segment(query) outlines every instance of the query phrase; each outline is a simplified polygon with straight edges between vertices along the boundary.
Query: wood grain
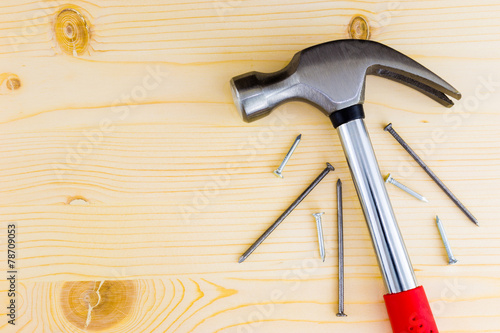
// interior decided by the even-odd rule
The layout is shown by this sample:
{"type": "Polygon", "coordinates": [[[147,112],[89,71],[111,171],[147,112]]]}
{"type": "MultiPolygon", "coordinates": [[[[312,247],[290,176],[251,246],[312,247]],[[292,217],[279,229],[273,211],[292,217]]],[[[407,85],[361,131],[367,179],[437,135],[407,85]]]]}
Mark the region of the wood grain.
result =
{"type": "MultiPolygon", "coordinates": [[[[370,26],[370,37],[410,55],[457,87],[465,97],[450,110],[401,85],[370,76],[367,81],[366,119],[381,169],[428,197],[430,204],[420,203],[395,187],[387,187],[420,284],[424,285],[442,332],[500,332],[500,227],[497,222],[500,155],[500,24],[500,3],[493,1],[256,1],[71,1],[4,0],[0,5],[0,225],[0,269],[6,270],[6,224],[16,223],[18,232],[18,316],[16,328],[6,323],[4,305],[0,325],[1,332],[329,332],[389,332],[389,325],[381,297],[384,289],[371,243],[338,138],[327,118],[304,103],[285,104],[267,118],[249,125],[241,122],[233,105],[228,82],[232,76],[252,70],[273,71],[283,67],[297,50],[318,43],[348,36],[348,24],[354,15],[364,15],[370,26]],[[89,45],[81,56],[66,55],[57,42],[53,27],[58,13],[66,7],[80,8],[90,27],[89,45]],[[344,181],[346,277],[346,319],[336,318],[336,215],[334,187],[337,177],[344,181]],[[479,219],[481,227],[476,229],[382,128],[389,121],[479,219]],[[239,256],[322,170],[327,160],[337,167],[244,264],[236,264],[239,256]],[[459,263],[449,267],[433,218],[439,213],[459,263]],[[302,142],[287,167],[283,181],[271,174],[298,133],[304,134],[302,142]],[[322,264],[319,258],[313,212],[323,210],[327,260],[322,264]]],[[[6,280],[0,284],[1,304],[7,304],[6,280]]]]}

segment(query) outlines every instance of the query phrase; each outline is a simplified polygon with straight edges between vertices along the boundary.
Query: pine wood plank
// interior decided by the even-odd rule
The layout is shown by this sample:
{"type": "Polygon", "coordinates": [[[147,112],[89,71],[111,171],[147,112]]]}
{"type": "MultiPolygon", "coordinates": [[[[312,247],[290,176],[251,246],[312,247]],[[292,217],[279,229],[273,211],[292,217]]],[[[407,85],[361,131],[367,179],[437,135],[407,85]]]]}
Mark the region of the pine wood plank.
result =
{"type": "MultiPolygon", "coordinates": [[[[251,70],[272,71],[283,67],[297,50],[320,42],[347,37],[347,25],[354,14],[363,14],[370,24],[372,39],[385,43],[415,58],[456,86],[465,98],[449,111],[410,89],[378,78],[368,78],[366,99],[367,123],[383,173],[388,172],[429,198],[430,204],[419,203],[394,187],[388,188],[419,282],[425,286],[442,332],[499,332],[500,227],[496,224],[500,165],[500,117],[497,108],[500,102],[500,5],[494,1],[275,1],[97,1],[72,1],[72,7],[80,8],[91,26],[89,50],[79,56],[66,55],[56,42],[53,25],[65,3],[57,1],[4,1],[0,5],[0,181],[0,228],[16,222],[18,234],[18,325],[14,328],[0,321],[1,332],[307,332],[387,332],[390,328],[381,298],[384,288],[362,214],[337,135],[323,114],[303,103],[288,103],[262,121],[246,125],[237,116],[227,83],[232,76],[251,70]],[[334,186],[338,176],[345,182],[346,319],[336,318],[336,215],[334,186]],[[323,168],[327,160],[337,167],[245,264],[236,264],[239,256],[323,168]],[[390,121],[481,222],[476,229],[382,128],[390,121]],[[433,218],[436,213],[442,218],[459,264],[449,267],[433,218]],[[326,263],[319,260],[314,222],[310,213],[325,210],[326,263]],[[272,173],[298,132],[304,138],[285,171],[285,180],[277,179],[272,173]]],[[[0,232],[0,269],[7,271],[6,232],[0,232]]],[[[1,304],[8,304],[6,280],[0,284],[1,304]]]]}

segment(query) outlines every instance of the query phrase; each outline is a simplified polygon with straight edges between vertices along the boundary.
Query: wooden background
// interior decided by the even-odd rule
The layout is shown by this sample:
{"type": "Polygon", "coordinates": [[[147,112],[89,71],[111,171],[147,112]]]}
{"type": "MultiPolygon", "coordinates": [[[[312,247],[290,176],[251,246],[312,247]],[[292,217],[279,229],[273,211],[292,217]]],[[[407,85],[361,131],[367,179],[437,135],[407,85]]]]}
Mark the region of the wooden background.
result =
{"type": "Polygon", "coordinates": [[[388,188],[418,279],[425,286],[441,332],[500,332],[500,227],[498,221],[500,177],[500,4],[496,1],[373,1],[263,0],[177,1],[158,0],[102,1],[94,0],[68,1],[3,0],[0,5],[0,269],[6,271],[7,224],[17,223],[18,315],[16,327],[6,324],[7,284],[2,274],[0,332],[390,332],[382,297],[384,288],[369,237],[338,138],[328,119],[315,109],[302,103],[288,103],[264,120],[247,125],[240,120],[233,105],[228,82],[231,77],[251,70],[272,71],[282,68],[297,51],[314,44],[347,37],[347,26],[353,16],[363,14],[370,24],[372,39],[390,45],[438,73],[461,91],[464,97],[453,109],[446,109],[415,91],[380,78],[368,77],[366,100],[367,122],[383,174],[388,173],[428,197],[428,204],[417,201],[393,186],[388,188]],[[54,25],[58,13],[68,6],[78,9],[87,19],[91,33],[88,47],[82,55],[67,55],[56,40],[54,25]],[[336,168],[247,262],[238,265],[237,258],[322,169],[329,160],[336,168]],[[481,228],[475,227],[382,128],[389,121],[480,220],[481,228]],[[345,196],[346,318],[337,318],[337,259],[335,185],[337,178],[343,179],[345,196]],[[442,219],[459,263],[450,267],[433,219],[437,213],[442,219]],[[323,264],[319,258],[313,212],[323,211],[328,259],[323,264]],[[280,180],[272,174],[298,133],[304,137],[280,180]]]}

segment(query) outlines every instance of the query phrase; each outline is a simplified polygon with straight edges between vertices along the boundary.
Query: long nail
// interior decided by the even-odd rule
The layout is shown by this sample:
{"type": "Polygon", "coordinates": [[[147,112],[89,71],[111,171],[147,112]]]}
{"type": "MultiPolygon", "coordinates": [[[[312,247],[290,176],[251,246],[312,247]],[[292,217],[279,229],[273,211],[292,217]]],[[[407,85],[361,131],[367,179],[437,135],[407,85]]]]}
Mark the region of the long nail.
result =
{"type": "Polygon", "coordinates": [[[458,199],[440,179],[434,173],[416,153],[412,149],[399,135],[393,128],[391,123],[390,123],[383,129],[389,132],[396,140],[424,170],[434,181],[448,196],[460,209],[472,222],[479,226],[479,224],[477,220],[472,214],[458,199]]]}
{"type": "Polygon", "coordinates": [[[305,190],[285,211],[256,241],[251,245],[239,259],[239,263],[241,263],[248,258],[263,241],[278,227],[281,223],[307,196],[321,181],[329,172],[334,170],[334,167],[330,163],[326,163],[326,167],[320,174],[305,190]]]}

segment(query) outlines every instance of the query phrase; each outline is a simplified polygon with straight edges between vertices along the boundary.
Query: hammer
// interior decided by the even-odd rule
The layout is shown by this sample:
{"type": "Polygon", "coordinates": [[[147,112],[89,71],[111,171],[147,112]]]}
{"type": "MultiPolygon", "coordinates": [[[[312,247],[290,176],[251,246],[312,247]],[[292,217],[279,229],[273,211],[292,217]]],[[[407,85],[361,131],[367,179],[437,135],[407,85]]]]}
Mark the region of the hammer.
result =
{"type": "Polygon", "coordinates": [[[409,332],[439,333],[424,290],[418,284],[379,169],[375,154],[363,119],[365,117],[363,107],[366,75],[376,75],[404,84],[417,90],[448,108],[454,104],[446,95],[459,99],[461,95],[456,89],[432,72],[412,59],[389,47],[377,42],[365,40],[337,40],[313,46],[296,53],[290,62],[285,68],[273,73],[250,72],[233,78],[230,82],[234,101],[244,121],[251,122],[266,116],[276,107],[286,102],[297,100],[306,102],[316,107],[329,117],[333,125],[337,129],[368,227],[387,291],[384,298],[392,328],[394,333],[409,332]]]}

